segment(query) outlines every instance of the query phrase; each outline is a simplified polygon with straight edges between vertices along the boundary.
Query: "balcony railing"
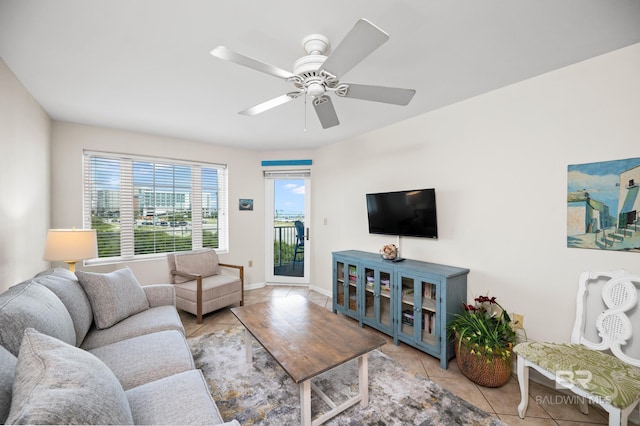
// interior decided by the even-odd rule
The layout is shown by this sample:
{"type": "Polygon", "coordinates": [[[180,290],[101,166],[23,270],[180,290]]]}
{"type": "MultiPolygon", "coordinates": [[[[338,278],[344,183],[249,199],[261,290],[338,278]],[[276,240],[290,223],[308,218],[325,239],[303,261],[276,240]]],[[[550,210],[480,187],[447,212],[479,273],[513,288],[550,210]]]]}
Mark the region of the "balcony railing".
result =
{"type": "MultiPolygon", "coordinates": [[[[290,226],[274,226],[274,266],[280,266],[293,263],[296,241],[296,229],[293,224],[290,226]]],[[[301,259],[299,253],[299,259],[301,259]]]]}

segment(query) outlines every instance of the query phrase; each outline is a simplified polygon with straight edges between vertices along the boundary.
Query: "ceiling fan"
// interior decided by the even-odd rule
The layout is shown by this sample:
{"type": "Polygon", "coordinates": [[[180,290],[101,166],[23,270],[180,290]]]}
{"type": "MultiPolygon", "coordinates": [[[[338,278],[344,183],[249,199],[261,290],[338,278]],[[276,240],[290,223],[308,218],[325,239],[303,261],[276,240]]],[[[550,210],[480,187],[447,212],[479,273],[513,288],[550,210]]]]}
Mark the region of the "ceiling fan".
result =
{"type": "Polygon", "coordinates": [[[296,90],[242,110],[239,114],[253,116],[308,94],[313,98],[312,103],[323,128],[329,128],[340,124],[329,93],[334,92],[336,96],[401,105],[407,105],[415,94],[415,90],[389,87],[346,83],[341,82],[340,78],[388,40],[390,36],[366,19],[360,19],[340,43],[326,56],[329,46],[329,38],[315,33],[306,37],[301,41],[308,54],[295,61],[293,73],[236,52],[220,45],[210,52],[215,57],[284,79],[292,83],[296,90]]]}

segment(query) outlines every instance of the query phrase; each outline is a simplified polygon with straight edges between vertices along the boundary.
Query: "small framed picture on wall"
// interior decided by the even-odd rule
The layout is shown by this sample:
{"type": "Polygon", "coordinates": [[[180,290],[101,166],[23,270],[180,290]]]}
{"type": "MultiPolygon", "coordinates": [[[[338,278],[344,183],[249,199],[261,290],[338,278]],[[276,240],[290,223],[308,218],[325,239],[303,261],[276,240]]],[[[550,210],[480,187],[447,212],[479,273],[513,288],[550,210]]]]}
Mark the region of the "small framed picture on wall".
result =
{"type": "Polygon", "coordinates": [[[252,211],[253,209],[253,199],[239,199],[239,210],[242,211],[252,211]]]}

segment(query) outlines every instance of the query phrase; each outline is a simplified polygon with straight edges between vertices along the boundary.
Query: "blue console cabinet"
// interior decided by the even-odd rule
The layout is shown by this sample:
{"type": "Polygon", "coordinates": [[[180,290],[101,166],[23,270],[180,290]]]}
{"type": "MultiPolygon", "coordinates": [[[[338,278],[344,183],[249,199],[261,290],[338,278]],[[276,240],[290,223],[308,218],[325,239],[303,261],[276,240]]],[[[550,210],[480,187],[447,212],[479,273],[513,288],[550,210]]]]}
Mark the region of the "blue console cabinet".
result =
{"type": "Polygon", "coordinates": [[[452,319],[453,315],[462,311],[462,305],[467,299],[467,277],[469,269],[407,259],[401,262],[385,261],[379,254],[353,250],[332,252],[333,266],[333,312],[341,313],[358,320],[361,326],[367,325],[393,337],[395,345],[401,341],[440,359],[441,368],[447,369],[450,358],[454,357],[453,341],[446,336],[446,324],[452,319]]]}

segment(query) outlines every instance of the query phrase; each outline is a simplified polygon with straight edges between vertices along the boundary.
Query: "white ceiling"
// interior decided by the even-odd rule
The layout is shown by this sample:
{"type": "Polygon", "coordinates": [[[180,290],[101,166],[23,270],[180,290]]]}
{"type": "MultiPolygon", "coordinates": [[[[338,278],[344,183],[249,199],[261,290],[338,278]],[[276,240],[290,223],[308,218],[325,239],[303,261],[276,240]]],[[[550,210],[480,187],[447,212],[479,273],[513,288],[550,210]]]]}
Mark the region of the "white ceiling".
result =
{"type": "Polygon", "coordinates": [[[640,42],[640,0],[346,0],[79,0],[0,0],[0,56],[53,119],[129,130],[260,150],[297,149],[314,148],[382,127],[530,77],[640,42]],[[212,57],[209,52],[218,44],[290,71],[295,60],[305,54],[300,42],[307,34],[318,33],[327,36],[334,47],[360,18],[366,18],[390,34],[390,40],[343,77],[347,82],[417,89],[415,97],[407,107],[343,98],[333,99],[341,125],[323,130],[310,103],[306,108],[303,97],[254,117],[237,115],[241,110],[292,90],[286,81],[212,57]]]}

